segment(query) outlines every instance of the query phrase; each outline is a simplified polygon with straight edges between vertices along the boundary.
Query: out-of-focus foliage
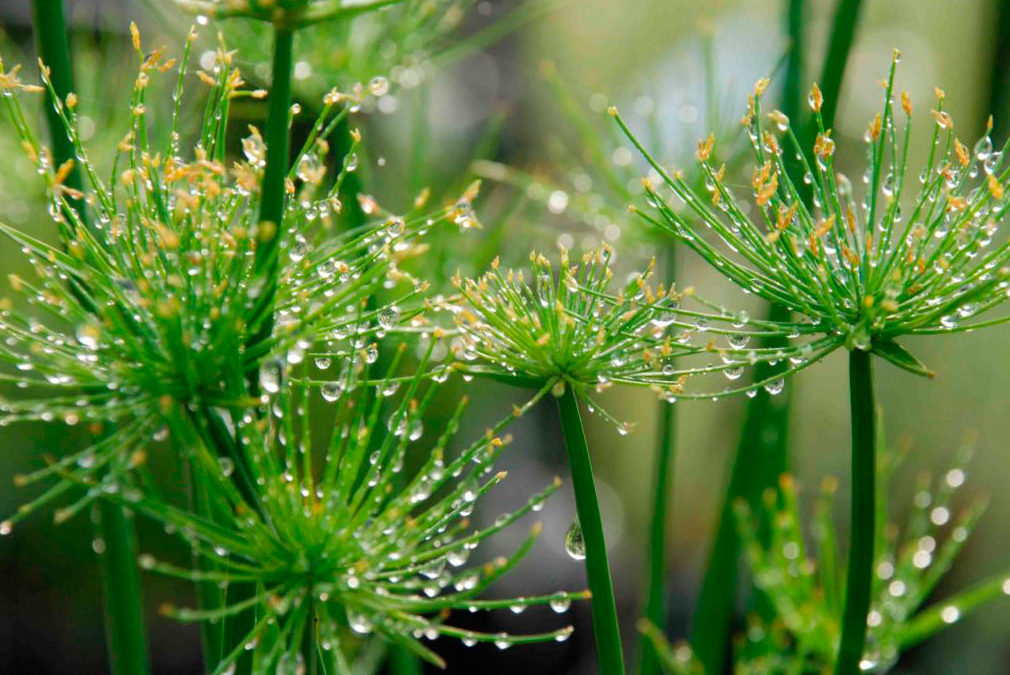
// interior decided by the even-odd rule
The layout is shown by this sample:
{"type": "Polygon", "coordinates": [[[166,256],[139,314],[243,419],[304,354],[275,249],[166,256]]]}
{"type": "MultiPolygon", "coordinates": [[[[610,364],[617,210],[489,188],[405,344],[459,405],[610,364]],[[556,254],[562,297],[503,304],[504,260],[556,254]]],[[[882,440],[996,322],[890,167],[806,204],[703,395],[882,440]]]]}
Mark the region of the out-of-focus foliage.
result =
{"type": "MultiPolygon", "coordinates": [[[[736,643],[734,672],[745,674],[769,673],[831,673],[840,636],[845,581],[844,538],[838,529],[834,497],[838,482],[833,478],[824,479],[807,527],[803,526],[805,510],[791,475],[782,475],[778,490],[765,494],[763,513],[753,513],[743,502],[737,505],[738,522],[756,589],[765,597],[771,614],[754,613],[736,643]]],[[[901,654],[993,600],[1010,592],[1010,577],[1002,573],[946,598],[925,604],[953,564],[984,511],[985,500],[975,498],[959,512],[953,500],[966,479],[966,466],[974,447],[968,441],[956,451],[956,464],[936,479],[924,474],[917,477],[912,507],[903,525],[893,519],[904,509],[888,499],[905,471],[897,472],[908,452],[884,451],[879,453],[875,571],[866,650],[860,667],[864,672],[881,673],[891,671],[901,654]]],[[[671,646],[654,626],[646,624],[641,627],[662,652],[668,672],[678,675],[696,675],[702,672],[686,644],[671,646]]]]}

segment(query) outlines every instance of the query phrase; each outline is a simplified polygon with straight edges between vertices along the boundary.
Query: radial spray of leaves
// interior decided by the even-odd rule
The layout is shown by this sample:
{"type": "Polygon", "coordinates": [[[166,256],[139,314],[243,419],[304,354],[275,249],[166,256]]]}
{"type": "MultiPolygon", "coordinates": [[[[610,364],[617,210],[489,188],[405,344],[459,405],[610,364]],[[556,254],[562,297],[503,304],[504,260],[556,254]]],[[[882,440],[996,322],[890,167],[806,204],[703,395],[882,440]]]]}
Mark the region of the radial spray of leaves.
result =
{"type": "Polygon", "coordinates": [[[952,117],[943,110],[943,91],[937,90],[937,106],[930,112],[934,126],[926,165],[918,175],[920,188],[910,196],[905,190],[917,179],[907,165],[912,106],[907,93],[901,93],[902,132],[894,99],[894,76],[899,54],[895,52],[881,113],[869,122],[865,136],[868,159],[865,196],[859,198],[851,180],[834,168],[835,143],[822,118],[823,95],[815,84],[808,99],[819,131],[813,146],[813,165],[808,164],[785,115],[775,110],[767,116],[792,147],[785,151],[774,132],[764,127],[760,101],[768,82],[759,81],[743,121],[753,144],[756,161],[751,187],[754,206],[735,196],[710,161],[711,143],[703,140],[697,154],[709,177],[707,188],[699,192],[686,185],[677,172],[652,164],[682,206],[671,203],[650,186],[656,212],[642,217],[684,242],[741,288],[807,317],[834,347],[849,349],[853,442],[853,520],[845,619],[836,671],[855,673],[863,653],[873,553],[875,474],[872,355],[919,375],[933,374],[896,341],[900,336],[956,333],[1006,321],[1006,317],[983,319],[979,316],[1007,301],[1010,244],[995,244],[993,237],[1004,214],[1004,196],[1010,173],[986,134],[971,149],[954,137],[952,117]],[[785,152],[795,153],[813,193],[811,209],[805,206],[783,163],[785,152]],[[704,225],[722,242],[722,247],[709,242],[689,219],[704,225]]]}

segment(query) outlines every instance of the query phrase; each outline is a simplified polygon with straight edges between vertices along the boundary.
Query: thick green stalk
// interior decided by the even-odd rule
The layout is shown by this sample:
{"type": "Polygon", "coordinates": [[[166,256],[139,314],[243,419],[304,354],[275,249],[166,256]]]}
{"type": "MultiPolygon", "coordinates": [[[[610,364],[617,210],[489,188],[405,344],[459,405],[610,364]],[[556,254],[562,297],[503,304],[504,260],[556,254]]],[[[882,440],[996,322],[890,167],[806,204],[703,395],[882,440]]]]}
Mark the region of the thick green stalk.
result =
{"type": "MultiPolygon", "coordinates": [[[[191,511],[209,519],[214,517],[203,471],[197,468],[193,459],[186,459],[186,472],[188,483],[188,505],[191,511]]],[[[205,621],[200,623],[202,649],[205,667],[210,673],[224,657],[225,639],[225,627],[221,621],[213,622],[205,621]]],[[[223,605],[224,595],[216,581],[203,581],[195,583],[200,609],[206,611],[220,609],[223,605]]],[[[192,565],[194,570],[201,570],[212,568],[201,557],[198,550],[193,548],[192,565]]]]}
{"type": "Polygon", "coordinates": [[[833,128],[842,81],[860,13],[861,0],[839,0],[834,19],[832,33],[820,81],[820,85],[824,95],[824,101],[821,112],[826,128],[833,128]]]}
{"type": "Polygon", "coordinates": [[[602,522],[589,451],[582,423],[577,399],[571,387],[567,386],[563,395],[557,399],[559,415],[570,466],[579,523],[581,527],[585,549],[585,562],[588,586],[592,594],[591,605],[598,663],[598,672],[608,675],[623,675],[625,671],[616,606],[602,522]]]}
{"type": "MultiPolygon", "coordinates": [[[[722,673],[729,649],[729,633],[736,593],[740,542],[733,513],[733,502],[742,498],[758,513],[761,509],[760,497],[766,488],[774,486],[778,477],[788,467],[787,442],[789,399],[788,391],[773,397],[763,391],[748,403],[742,434],[737,447],[726,496],[721,508],[719,524],[693,622],[692,646],[709,673],[722,673]]],[[[833,127],[841,85],[855,33],[861,4],[860,0],[838,0],[834,25],[820,80],[824,101],[822,116],[826,127],[833,127]]],[[[800,120],[805,112],[804,100],[805,2],[801,0],[788,0],[785,12],[790,51],[785,77],[782,109],[800,131],[800,143],[808,153],[812,140],[811,127],[800,120]]],[[[771,306],[768,318],[773,321],[790,320],[790,310],[780,306],[771,306]]],[[[757,380],[771,377],[776,370],[760,365],[755,374],[757,380]]],[[[768,341],[764,347],[776,347],[774,341],[768,341]]],[[[794,182],[802,188],[804,184],[794,176],[794,182]]],[[[809,201],[808,192],[802,196],[809,201]]]]}
{"type": "Polygon", "coordinates": [[[876,421],[872,356],[868,351],[852,349],[849,356],[850,402],[852,444],[851,465],[851,510],[850,543],[841,640],[835,670],[835,675],[855,675],[860,672],[859,665],[864,649],[873,577],[873,566],[875,531],[876,469],[875,447],[876,443],[875,425],[876,421]]]}
{"type": "Polygon", "coordinates": [[[421,662],[416,656],[405,648],[399,645],[391,645],[389,652],[389,668],[391,675],[422,675],[423,669],[421,662]]]}
{"type": "MultiPolygon", "coordinates": [[[[142,593],[136,561],[136,551],[132,521],[123,507],[101,501],[96,507],[99,514],[97,536],[104,548],[99,560],[104,589],[106,638],[112,675],[145,675],[149,670],[142,606],[142,593]]],[[[73,74],[67,29],[62,0],[33,0],[33,23],[39,57],[48,69],[54,92],[62,104],[73,90],[73,74]]],[[[57,102],[47,92],[45,108],[55,166],[77,158],[72,142],[55,107],[57,102]]],[[[79,169],[75,165],[63,183],[68,187],[81,190],[82,184],[79,169]]],[[[83,222],[88,222],[83,200],[76,199],[70,203],[83,222]]]]}
{"type": "MultiPolygon", "coordinates": [[[[737,499],[743,499],[754,508],[758,508],[764,488],[775,484],[776,477],[786,470],[789,397],[788,389],[774,397],[762,390],[748,404],[712,551],[693,620],[692,647],[708,673],[717,675],[723,672],[729,648],[729,637],[735,602],[740,551],[740,540],[732,507],[737,499]]],[[[790,311],[774,304],[769,310],[769,319],[775,321],[788,320],[790,311]]],[[[762,363],[756,370],[755,379],[761,380],[773,376],[775,369],[762,363]]]]}
{"type": "MultiPolygon", "coordinates": [[[[50,70],[50,76],[53,88],[61,101],[65,101],[68,94],[73,91],[73,75],[67,29],[62,0],[33,0],[33,17],[37,51],[40,59],[50,70]]],[[[47,91],[45,109],[50,135],[54,163],[57,168],[67,161],[77,158],[74,148],[51,96],[47,91]]],[[[82,184],[79,169],[75,166],[63,183],[68,187],[80,191],[82,184]]],[[[73,206],[84,219],[83,201],[71,200],[73,206]]]]}
{"type": "Polygon", "coordinates": [[[315,607],[315,601],[310,599],[310,605],[303,638],[302,651],[302,655],[306,670],[307,675],[318,675],[319,671],[319,655],[317,643],[317,615],[315,607]]]}
{"type": "Polygon", "coordinates": [[[1007,138],[1010,119],[1008,113],[1008,99],[1007,92],[1010,87],[1010,0],[996,0],[994,9],[995,15],[992,24],[995,28],[991,73],[989,86],[990,90],[986,113],[992,115],[993,123],[992,138],[997,147],[1001,147],[1007,138]]]}
{"type": "MultiPolygon", "coordinates": [[[[660,401],[660,421],[657,437],[649,539],[648,586],[646,598],[645,618],[665,632],[667,615],[666,588],[666,561],[665,548],[669,506],[675,466],[676,434],[676,410],[675,405],[660,401]]],[[[658,675],[661,671],[659,659],[652,641],[643,634],[639,644],[639,675],[658,675]]],[[[675,252],[673,246],[667,246],[665,252],[667,281],[672,284],[675,280],[675,252]]]]}
{"type": "MultiPolygon", "coordinates": [[[[786,470],[788,462],[788,417],[790,393],[787,389],[775,397],[761,390],[747,405],[743,426],[735,453],[725,498],[722,504],[716,534],[694,616],[691,642],[696,655],[705,666],[707,672],[715,675],[724,672],[736,596],[741,545],[733,505],[740,498],[759,513],[761,496],[766,488],[774,485],[778,475],[786,470]]],[[[800,113],[805,42],[804,21],[804,0],[788,0],[786,14],[789,55],[784,79],[782,109],[791,119],[798,120],[800,113]]],[[[755,379],[759,381],[771,377],[785,366],[770,366],[763,363],[756,368],[755,379]]],[[[774,321],[790,320],[790,310],[778,305],[769,307],[768,319],[774,321]]],[[[779,347],[783,340],[770,338],[761,345],[767,348],[779,347]]]]}
{"type": "MultiPolygon", "coordinates": [[[[279,262],[279,245],[286,201],[286,178],[289,170],[290,152],[289,124],[292,92],[294,30],[275,25],[271,84],[267,118],[264,130],[264,140],[267,146],[259,219],[261,228],[254,258],[254,275],[262,284],[262,291],[249,322],[255,331],[249,346],[256,345],[270,336],[273,328],[273,306],[276,293],[279,262]]],[[[229,444],[235,445],[226,429],[217,445],[222,456],[232,455],[235,460],[239,487],[251,508],[258,508],[258,504],[252,496],[251,473],[241,452],[229,452],[229,444]]],[[[225,654],[229,652],[243,640],[255,621],[254,611],[250,609],[235,616],[227,625],[225,654]]],[[[230,603],[241,602],[253,596],[257,590],[252,583],[231,584],[226,601],[230,603]]],[[[235,674],[244,675],[252,670],[252,658],[250,652],[244,651],[236,664],[235,674]]],[[[254,369],[249,375],[250,387],[257,388],[254,369]]],[[[208,422],[214,424],[214,416],[206,415],[208,422]]]]}
{"type": "Polygon", "coordinates": [[[291,83],[293,70],[293,49],[294,33],[289,29],[275,28],[271,86],[264,138],[267,148],[259,218],[262,230],[255,254],[254,269],[256,277],[263,283],[262,293],[250,323],[258,329],[251,343],[255,344],[270,336],[273,324],[272,310],[276,288],[279,259],[278,247],[285,208],[286,186],[290,151],[289,118],[292,101],[291,83]]]}
{"type": "Polygon", "coordinates": [[[99,500],[96,506],[99,513],[98,536],[104,547],[100,555],[104,594],[106,635],[111,671],[115,675],[143,675],[149,672],[143,619],[141,585],[136,561],[137,557],[132,520],[121,505],[99,500]]]}

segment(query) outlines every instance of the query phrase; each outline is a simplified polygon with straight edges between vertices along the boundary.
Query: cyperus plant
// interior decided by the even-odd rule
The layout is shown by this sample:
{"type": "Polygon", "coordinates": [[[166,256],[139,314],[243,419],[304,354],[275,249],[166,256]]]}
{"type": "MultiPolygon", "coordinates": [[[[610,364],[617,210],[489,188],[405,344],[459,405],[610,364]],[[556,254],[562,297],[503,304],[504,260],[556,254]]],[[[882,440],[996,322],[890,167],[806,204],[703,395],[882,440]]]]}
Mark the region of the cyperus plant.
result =
{"type": "MultiPolygon", "coordinates": [[[[186,58],[181,62],[176,108],[164,148],[148,138],[144,98],[152,74],[171,66],[158,51],[144,58],[134,92],[134,122],[123,140],[111,180],[103,182],[83,145],[76,143],[77,160],[84,167],[88,186],[82,194],[62,184],[69,164],[55,167],[26,120],[15,93],[25,88],[8,75],[6,105],[29,154],[47,180],[51,196],[50,212],[68,241],[66,252],[5,226],[0,227],[36,264],[37,279],[11,278],[11,285],[36,312],[14,311],[10,303],[1,310],[6,338],[0,350],[0,358],[17,369],[7,378],[40,393],[3,404],[4,424],[23,419],[61,420],[67,423],[117,421],[116,434],[22,481],[55,475],[69,466],[86,474],[102,473],[115,484],[123,468],[143,463],[144,446],[163,431],[166,405],[181,401],[202,428],[219,410],[250,403],[244,375],[267,356],[298,362],[316,340],[344,340],[352,334],[361,348],[391,324],[414,315],[409,299],[420,287],[400,294],[400,305],[365,307],[365,301],[378,290],[411,278],[397,270],[396,259],[410,254],[412,237],[436,222],[428,217],[386,217],[354,233],[333,237],[328,230],[329,214],[341,206],[326,186],[320,157],[334,114],[327,106],[290,179],[300,198],[290,204],[290,216],[305,225],[296,232],[280,234],[258,221],[257,208],[264,150],[258,130],[242,141],[246,159],[229,169],[222,159],[229,101],[244,94],[241,76],[224,50],[218,52],[217,78],[201,73],[210,90],[207,120],[192,159],[183,159],[177,131],[186,58]],[[248,318],[263,296],[253,259],[266,234],[278,239],[287,261],[276,292],[277,330],[254,349],[240,349],[258,329],[248,318]],[[94,212],[94,227],[89,227],[68,204],[76,195],[94,212]]],[[[60,108],[71,138],[79,140],[73,107],[60,108]]],[[[20,516],[56,495],[47,492],[20,516]]]]}
{"type": "MultiPolygon", "coordinates": [[[[326,180],[327,138],[347,113],[338,94],[329,96],[283,187],[297,197],[286,206],[288,221],[299,226],[283,230],[259,218],[266,148],[257,128],[242,141],[244,160],[228,166],[224,155],[229,109],[235,99],[263,94],[247,88],[227,49],[217,50],[212,70],[196,73],[207,88],[206,111],[193,150],[185,149],[180,128],[190,40],[179,65],[170,120],[153,133],[148,98],[160,74],[176,66],[161,50],[143,52],[136,29],[132,38],[140,65],[130,101],[131,118],[106,181],[81,139],[76,95],[57,96],[48,70],[42,70],[46,87],[22,84],[16,68],[0,75],[5,109],[48,191],[50,216],[62,235],[62,246],[53,246],[4,225],[3,230],[35,264],[34,278],[10,277],[19,304],[5,299],[0,316],[5,334],[0,356],[12,369],[2,377],[32,392],[19,400],[2,402],[3,423],[33,419],[90,425],[107,433],[82,450],[57,458],[49,468],[16,479],[21,484],[57,477],[55,484],[0,525],[6,535],[19,520],[84,482],[89,488],[56,515],[61,521],[97,498],[117,494],[138,500],[151,483],[144,466],[150,444],[167,436],[168,409],[179,402],[197,433],[224,460],[237,468],[232,479],[254,509],[252,477],[228,430],[228,419],[257,401],[248,378],[262,360],[301,362],[312,343],[347,341],[369,358],[379,337],[416,314],[409,298],[424,287],[397,268],[397,261],[414,252],[413,237],[439,222],[439,215],[392,216],[369,200],[368,223],[351,233],[333,234],[333,214],[344,208],[336,193],[345,176],[355,168],[353,153],[345,158],[334,180],[326,180]],[[57,164],[34,130],[18,97],[49,89],[56,115],[75,155],[57,164]],[[264,305],[268,285],[257,265],[257,252],[269,244],[278,258],[271,277],[271,303],[264,305]],[[380,290],[399,301],[396,305],[369,301],[380,290]],[[79,167],[85,176],[80,189],[68,185],[68,179],[79,167]],[[265,307],[271,308],[271,330],[264,336],[265,307]]],[[[131,641],[130,652],[143,660],[142,638],[131,641]]]]}
{"type": "Polygon", "coordinates": [[[873,354],[921,376],[932,373],[895,340],[903,336],[961,332],[1007,320],[976,318],[1007,300],[1010,246],[992,242],[1004,209],[1004,194],[1010,176],[987,134],[970,148],[954,137],[952,117],[943,110],[943,91],[937,90],[938,103],[931,113],[934,126],[926,164],[920,173],[908,170],[911,103],[906,92],[899,98],[905,124],[899,122],[894,99],[894,76],[899,57],[897,50],[886,83],[883,110],[869,123],[865,136],[868,159],[864,194],[834,166],[835,142],[822,120],[823,95],[815,84],[808,99],[819,131],[811,149],[799,145],[788,118],[777,110],[767,114],[772,128],[766,126],[760,103],[768,80],[758,82],[743,122],[755,151],[756,165],[752,175],[750,201],[734,196],[721,168],[712,164],[712,137],[699,143],[697,157],[708,179],[703,190],[687,185],[679,173],[660,166],[638,142],[615,109],[612,113],[679,202],[668,202],[654,185],[647,185],[655,209],[641,214],[647,222],[672,234],[743,289],[800,314],[824,337],[827,352],[843,347],[849,350],[852,421],[852,524],[844,620],[835,672],[856,673],[863,651],[872,574],[875,488],[873,354]],[[784,164],[788,152],[804,167],[803,183],[813,191],[811,207],[805,205],[784,164]],[[706,229],[715,234],[722,247],[705,239],[706,229]],[[909,190],[918,177],[919,190],[909,190]],[[785,144],[775,132],[784,132],[785,144]]]}
{"type": "MultiPolygon", "coordinates": [[[[867,648],[859,667],[862,672],[879,673],[891,671],[900,655],[991,601],[1010,592],[1005,572],[923,607],[959,555],[985,509],[985,500],[976,497],[958,514],[954,502],[966,480],[966,466],[974,447],[967,441],[956,450],[956,464],[934,480],[927,474],[918,475],[908,520],[901,526],[894,520],[899,510],[891,506],[889,485],[895,484],[908,449],[889,451],[878,434],[878,515],[870,612],[867,617],[867,648]]],[[[844,583],[839,556],[843,543],[833,520],[837,480],[828,476],[822,483],[809,527],[804,527],[799,491],[791,474],[781,475],[778,489],[766,491],[761,510],[755,513],[743,499],[736,504],[737,517],[756,588],[774,608],[774,619],[768,620],[755,613],[735,646],[734,671],[740,673],[823,673],[831,671],[842,624],[844,583]],[[769,530],[767,537],[758,535],[761,529],[769,530]]],[[[656,642],[669,672],[686,675],[703,672],[689,645],[671,646],[653,625],[642,625],[643,630],[656,642]]]]}
{"type": "MultiPolygon", "coordinates": [[[[236,420],[235,438],[255,476],[255,511],[244,510],[241,496],[233,490],[218,490],[217,512],[231,514],[229,522],[210,519],[161,501],[144,499],[135,507],[184,535],[208,563],[198,571],[184,569],[142,555],[143,568],[199,582],[255,583],[254,597],[208,610],[163,607],[164,612],[183,621],[217,621],[255,606],[256,621],[222,657],[214,672],[227,673],[241,654],[253,652],[252,673],[349,673],[363,641],[378,636],[444,668],[445,662],[422,642],[448,635],[471,645],[485,641],[503,649],[515,644],[568,638],[571,627],[535,635],[489,634],[451,626],[449,611],[509,609],[517,613],[530,606],[549,605],[559,614],[584,593],[560,592],[544,596],[482,601],[473,599],[526,555],[541,529],[538,523],[513,556],[465,566],[476,547],[526,514],[542,509],[545,499],[561,485],[559,479],[520,508],[484,527],[474,528],[469,518],[480,498],[506,477],[494,471],[494,461],[510,439],[500,432],[534,400],[455,455],[451,446],[468,401],[461,400],[440,434],[433,434],[422,422],[437,391],[422,367],[406,381],[392,377],[406,346],[402,346],[385,376],[367,380],[370,364],[363,355],[347,354],[334,378],[329,357],[276,367],[266,363],[264,409],[236,420]],[[403,470],[421,459],[416,474],[403,470]]],[[[209,462],[212,453],[189,438],[213,485],[226,488],[235,465],[209,462]]]]}
{"type": "Polygon", "coordinates": [[[459,370],[521,386],[550,390],[557,399],[576,495],[578,520],[570,534],[578,558],[585,557],[591,593],[599,666],[603,672],[623,673],[620,639],[604,537],[589,454],[578,408],[579,401],[616,424],[620,433],[627,434],[632,426],[618,421],[589,398],[590,393],[621,384],[653,388],[661,399],[671,404],[679,398],[706,398],[762,388],[781,391],[779,377],[713,393],[686,390],[689,379],[720,373],[730,380],[740,379],[746,367],[791,356],[791,369],[804,368],[809,356],[824,346],[814,341],[790,347],[788,351],[747,348],[750,339],[768,334],[804,333],[809,327],[760,322],[712,308],[700,300],[698,309],[682,306],[695,295],[691,287],[683,291],[652,285],[653,264],[641,274],[634,274],[619,293],[611,295],[613,249],[604,245],[571,266],[567,252],[562,249],[557,277],[545,256],[534,253],[530,255],[532,276],[529,282],[523,271],[502,271],[496,260],[489,272],[477,279],[455,279],[459,300],[446,303],[460,332],[456,350],[459,370]],[[713,334],[698,346],[693,340],[713,334]],[[726,343],[717,347],[715,336],[726,343]]]}

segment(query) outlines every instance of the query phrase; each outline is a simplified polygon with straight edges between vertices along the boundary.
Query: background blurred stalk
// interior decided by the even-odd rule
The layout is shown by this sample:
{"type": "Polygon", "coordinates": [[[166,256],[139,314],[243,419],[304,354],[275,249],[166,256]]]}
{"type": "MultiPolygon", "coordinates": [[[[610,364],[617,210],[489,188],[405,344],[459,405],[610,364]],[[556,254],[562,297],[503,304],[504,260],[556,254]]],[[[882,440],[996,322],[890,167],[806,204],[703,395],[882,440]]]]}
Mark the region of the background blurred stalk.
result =
{"type": "MultiPolygon", "coordinates": [[[[276,295],[280,236],[285,209],[286,185],[290,156],[290,111],[292,103],[292,87],[294,30],[275,24],[273,31],[272,75],[264,137],[266,156],[259,217],[261,226],[254,258],[254,276],[262,282],[262,292],[249,323],[255,330],[250,347],[271,336],[273,325],[273,303],[276,295]]],[[[214,411],[204,409],[203,414],[209,433],[207,437],[220,457],[230,457],[235,461],[239,487],[251,480],[251,473],[244,456],[238,449],[230,433],[214,411]],[[214,430],[218,424],[222,426],[215,435],[214,430]]],[[[254,608],[237,614],[228,621],[225,630],[223,654],[228,654],[247,637],[255,622],[254,608]]],[[[234,604],[252,597],[256,590],[254,584],[242,583],[229,585],[226,599],[228,604],[234,604]]],[[[235,667],[235,675],[244,675],[252,670],[252,653],[247,650],[242,653],[235,667]]],[[[247,484],[241,492],[251,508],[258,508],[251,487],[247,484]]],[[[258,367],[253,367],[248,375],[253,389],[257,387],[258,367]]],[[[219,597],[200,597],[203,603],[222,602],[219,597]]],[[[207,663],[208,670],[213,670],[218,664],[207,663]]]]}
{"type": "Polygon", "coordinates": [[[252,323],[259,326],[253,343],[269,337],[273,325],[272,310],[276,288],[280,234],[285,208],[285,185],[289,167],[290,143],[289,119],[292,102],[293,49],[294,33],[291,29],[275,27],[271,81],[268,112],[264,133],[266,148],[266,164],[264,172],[260,210],[261,229],[255,253],[254,272],[263,282],[262,295],[259,299],[252,323]],[[263,225],[270,223],[273,227],[263,225]]]}
{"type": "Polygon", "coordinates": [[[557,399],[560,420],[571,471],[579,525],[583,536],[588,587],[592,594],[591,600],[592,620],[596,647],[598,673],[609,675],[623,675],[625,671],[617,612],[601,516],[589,450],[582,423],[577,399],[570,385],[566,385],[564,394],[557,399]]]}
{"type": "Polygon", "coordinates": [[[872,355],[867,351],[852,348],[849,355],[849,372],[852,446],[851,463],[851,514],[850,539],[841,640],[835,670],[835,675],[855,675],[859,672],[866,639],[868,613],[873,582],[873,564],[875,533],[876,464],[875,449],[876,443],[874,389],[872,355]]]}
{"type": "MultiPolygon", "coordinates": [[[[122,506],[100,501],[96,506],[98,517],[96,537],[104,548],[99,556],[105,603],[105,628],[111,671],[115,675],[145,675],[149,670],[144,627],[141,586],[136,561],[136,550],[132,520],[122,506]]],[[[73,90],[73,75],[68,35],[62,0],[33,0],[33,23],[39,57],[50,70],[49,74],[58,102],[47,91],[45,108],[55,168],[77,158],[73,144],[56,109],[57,104],[62,105],[73,90]]],[[[76,164],[64,181],[65,186],[78,190],[83,186],[76,164]]],[[[71,199],[70,203],[84,223],[88,223],[84,200],[71,199]]]]}
{"type": "Polygon", "coordinates": [[[105,627],[111,670],[114,675],[143,675],[149,672],[143,617],[141,585],[136,562],[137,556],[132,518],[120,505],[99,499],[96,505],[99,515],[97,525],[97,537],[105,546],[100,555],[105,607],[105,627]]]}
{"type": "Polygon", "coordinates": [[[993,122],[992,138],[996,147],[1002,147],[1006,139],[1010,120],[1010,110],[1007,109],[1010,99],[1007,94],[1010,83],[1010,0],[995,0],[993,23],[995,30],[989,97],[985,114],[992,114],[993,122]]]}
{"type": "MultiPolygon", "coordinates": [[[[62,0],[33,0],[33,22],[38,56],[49,69],[53,87],[62,104],[73,89],[73,75],[68,34],[62,0]]],[[[73,144],[67,133],[50,92],[46,92],[45,112],[49,129],[54,168],[58,168],[65,162],[76,158],[73,144]]],[[[81,191],[82,185],[79,168],[75,165],[64,182],[65,186],[81,191]]],[[[83,201],[72,197],[69,201],[84,221],[87,222],[83,201]]]]}
{"type": "MultiPolygon", "coordinates": [[[[648,547],[648,586],[646,598],[645,618],[665,633],[667,626],[666,559],[665,548],[670,499],[675,472],[676,436],[676,405],[660,400],[659,421],[657,436],[648,547]]],[[[639,643],[639,671],[641,675],[657,675],[661,672],[659,659],[653,642],[643,634],[639,643]]],[[[667,245],[663,252],[665,278],[669,285],[676,282],[676,253],[674,245],[667,245]]]]}
{"type": "MultiPolygon", "coordinates": [[[[767,487],[775,487],[778,476],[788,468],[788,425],[790,396],[788,388],[775,397],[762,390],[748,404],[742,431],[733,462],[727,493],[722,504],[717,532],[693,621],[692,647],[709,674],[723,673],[730,647],[729,639],[737,590],[740,542],[733,510],[734,501],[744,499],[755,512],[761,512],[761,496],[767,487]]],[[[860,0],[839,0],[827,53],[819,82],[824,96],[822,114],[826,128],[833,127],[842,80],[854,37],[861,4],[860,0]]],[[[785,10],[789,49],[783,92],[782,111],[796,123],[796,128],[807,131],[798,139],[807,152],[812,142],[811,126],[800,121],[806,113],[804,104],[805,1],[789,0],[785,10]]],[[[786,307],[771,305],[767,318],[772,321],[789,321],[792,312],[786,307]]],[[[762,364],[755,371],[755,380],[771,378],[778,368],[762,364]]],[[[775,340],[768,340],[764,347],[777,347],[775,340]]],[[[797,185],[804,186],[802,180],[793,180],[797,185]]],[[[795,162],[790,160],[787,166],[796,167],[795,162]]]]}

